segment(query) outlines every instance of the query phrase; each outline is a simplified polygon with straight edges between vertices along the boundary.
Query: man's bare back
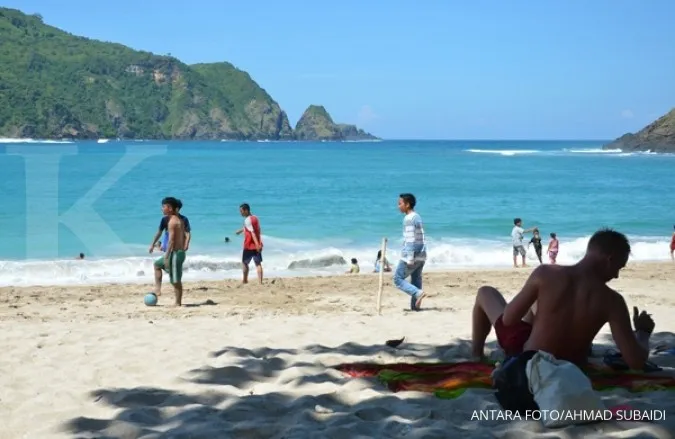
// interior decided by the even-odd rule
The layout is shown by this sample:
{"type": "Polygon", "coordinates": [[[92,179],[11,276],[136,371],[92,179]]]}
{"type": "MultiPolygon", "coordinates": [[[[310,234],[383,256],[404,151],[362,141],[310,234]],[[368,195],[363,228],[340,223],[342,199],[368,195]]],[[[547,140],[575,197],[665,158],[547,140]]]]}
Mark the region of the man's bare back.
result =
{"type": "MultiPolygon", "coordinates": [[[[574,266],[544,265],[533,272],[532,277],[537,286],[537,311],[533,318],[531,335],[524,346],[524,350],[541,350],[552,354],[557,358],[566,360],[582,365],[586,360],[592,341],[600,330],[609,320],[611,309],[623,303],[621,297],[614,291],[605,285],[587,277],[574,266]]],[[[505,311],[506,316],[510,310],[507,304],[505,311]]]]}
{"type": "Polygon", "coordinates": [[[634,369],[641,369],[648,356],[648,341],[655,324],[646,312],[639,314],[635,307],[633,320],[636,333],[631,326],[630,315],[624,298],[605,284],[618,277],[630,254],[630,246],[625,236],[612,230],[602,230],[595,233],[589,242],[586,254],[580,262],[572,266],[544,265],[534,270],[519,293],[507,304],[501,293],[493,287],[481,287],[478,292],[473,312],[473,356],[482,357],[486,337],[494,326],[498,341],[508,356],[517,356],[526,351],[545,351],[560,359],[582,364],[586,362],[587,354],[594,338],[605,323],[609,323],[612,335],[627,364],[634,369]],[[531,310],[536,303],[536,316],[531,310]]]}

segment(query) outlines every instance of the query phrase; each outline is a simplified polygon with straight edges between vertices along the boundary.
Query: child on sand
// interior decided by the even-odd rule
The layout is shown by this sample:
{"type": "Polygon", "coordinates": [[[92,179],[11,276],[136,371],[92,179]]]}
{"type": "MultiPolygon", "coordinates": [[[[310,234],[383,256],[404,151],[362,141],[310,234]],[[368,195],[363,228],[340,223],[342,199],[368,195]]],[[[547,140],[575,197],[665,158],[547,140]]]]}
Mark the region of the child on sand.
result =
{"type": "Polygon", "coordinates": [[[538,228],[533,229],[533,236],[528,245],[528,249],[530,245],[534,245],[535,252],[540,263],[540,264],[544,263],[542,261],[542,245],[541,241],[542,241],[538,228]]]}
{"type": "MultiPolygon", "coordinates": [[[[377,254],[376,260],[374,266],[374,273],[378,273],[380,272],[380,268],[382,256],[382,252],[380,249],[377,254]]],[[[389,262],[385,256],[384,261],[384,272],[391,272],[391,268],[389,262]]]]}
{"type": "MultiPolygon", "coordinates": [[[[675,261],[675,232],[674,230],[671,240],[670,247],[670,249],[671,259],[675,261]]],[[[675,231],[675,225],[674,226],[673,225],[675,231]]]]}
{"type": "Polygon", "coordinates": [[[559,249],[559,241],[558,241],[556,233],[551,233],[550,236],[551,240],[549,242],[548,248],[547,250],[549,258],[551,264],[556,264],[557,257],[559,249]]]}
{"type": "Polygon", "coordinates": [[[360,272],[360,268],[358,264],[358,260],[356,258],[352,258],[351,261],[351,265],[352,263],[350,270],[345,273],[347,274],[357,274],[360,272]]]}

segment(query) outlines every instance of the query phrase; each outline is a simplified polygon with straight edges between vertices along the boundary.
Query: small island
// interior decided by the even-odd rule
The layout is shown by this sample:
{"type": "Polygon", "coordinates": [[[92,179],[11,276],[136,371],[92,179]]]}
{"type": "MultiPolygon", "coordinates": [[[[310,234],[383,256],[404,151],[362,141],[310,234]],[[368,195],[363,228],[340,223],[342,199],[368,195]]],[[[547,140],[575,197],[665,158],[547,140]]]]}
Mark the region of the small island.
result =
{"type": "Polygon", "coordinates": [[[305,111],[297,123],[295,130],[295,135],[297,140],[323,141],[349,141],[378,140],[378,138],[358,128],[354,125],[334,123],[330,115],[323,106],[314,105],[310,105],[305,111]]]}
{"type": "Polygon", "coordinates": [[[603,149],[607,150],[618,149],[624,152],[644,152],[667,153],[675,153],[675,108],[666,114],[636,133],[627,133],[610,143],[603,146],[603,149]]]}
{"type": "Polygon", "coordinates": [[[0,7],[0,31],[3,49],[0,53],[0,138],[73,139],[111,139],[248,140],[314,141],[319,140],[373,140],[377,138],[352,125],[336,125],[322,106],[310,106],[293,130],[287,116],[278,103],[244,71],[227,62],[188,65],[169,55],[160,55],[132,49],[123,45],[84,38],[45,24],[40,14],[28,15],[18,10],[0,7]]]}

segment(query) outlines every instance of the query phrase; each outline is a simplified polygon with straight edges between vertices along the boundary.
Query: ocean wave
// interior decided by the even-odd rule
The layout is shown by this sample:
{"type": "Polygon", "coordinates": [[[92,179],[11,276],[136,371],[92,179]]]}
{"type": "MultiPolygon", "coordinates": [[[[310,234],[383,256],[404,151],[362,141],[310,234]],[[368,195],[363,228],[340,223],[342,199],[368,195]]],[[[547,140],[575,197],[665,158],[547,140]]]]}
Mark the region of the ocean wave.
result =
{"type": "MultiPolygon", "coordinates": [[[[140,283],[151,284],[153,276],[153,261],[161,255],[148,256],[78,260],[46,260],[0,261],[0,286],[9,286],[140,283]]],[[[314,242],[305,244],[284,245],[285,239],[267,240],[267,249],[263,256],[266,275],[275,277],[332,275],[343,273],[347,262],[352,258],[358,259],[362,274],[372,271],[379,245],[363,246],[346,243],[337,246],[314,242]]],[[[512,264],[512,249],[509,240],[493,240],[445,238],[432,239],[428,242],[428,259],[426,269],[431,271],[458,268],[485,268],[508,267],[512,264]]],[[[232,248],[230,254],[211,254],[189,253],[184,268],[184,279],[188,281],[238,278],[241,274],[240,250],[232,248]]],[[[631,261],[653,261],[669,259],[668,249],[669,237],[647,237],[635,236],[630,238],[632,243],[631,261]]],[[[567,239],[562,236],[558,263],[567,264],[576,262],[584,255],[589,236],[567,239]]],[[[387,252],[387,258],[394,265],[399,258],[397,242],[392,242],[392,247],[387,252]]],[[[531,265],[536,263],[536,254],[531,248],[526,255],[531,265]]]]}
{"type": "Polygon", "coordinates": [[[563,151],[571,153],[582,154],[617,154],[623,151],[620,149],[607,149],[607,150],[600,148],[587,148],[585,149],[563,149],[563,151]]]}
{"type": "Polygon", "coordinates": [[[25,143],[29,143],[52,144],[66,144],[75,143],[74,141],[68,140],[45,140],[26,138],[0,138],[0,144],[25,143]]]}
{"type": "Polygon", "coordinates": [[[464,152],[487,154],[496,154],[504,156],[509,156],[525,154],[535,154],[543,152],[539,150],[495,150],[473,149],[468,149],[464,152]]]}

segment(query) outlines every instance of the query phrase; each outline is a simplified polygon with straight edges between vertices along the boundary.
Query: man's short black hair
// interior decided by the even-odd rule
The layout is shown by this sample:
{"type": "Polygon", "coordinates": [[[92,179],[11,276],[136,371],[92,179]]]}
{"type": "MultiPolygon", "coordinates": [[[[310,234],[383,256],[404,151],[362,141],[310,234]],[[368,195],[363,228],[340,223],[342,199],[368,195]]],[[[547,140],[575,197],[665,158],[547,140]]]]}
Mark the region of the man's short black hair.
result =
{"type": "Polygon", "coordinates": [[[610,228],[602,228],[593,234],[589,241],[587,248],[596,250],[607,255],[625,257],[627,258],[631,252],[631,247],[628,238],[623,234],[610,228]]]}
{"type": "Polygon", "coordinates": [[[174,197],[165,197],[162,201],[162,205],[168,205],[172,207],[174,211],[178,209],[179,207],[179,200],[178,200],[174,197]]]}
{"type": "Polygon", "coordinates": [[[411,193],[403,193],[398,196],[403,200],[403,201],[409,205],[411,209],[414,209],[416,205],[416,200],[415,196],[411,193]]]}
{"type": "Polygon", "coordinates": [[[514,218],[513,222],[515,226],[516,224],[517,226],[517,224],[522,222],[522,219],[520,218],[514,218]]]}
{"type": "Polygon", "coordinates": [[[358,262],[356,258],[352,258],[351,261],[352,264],[357,264],[358,262]]]}
{"type": "Polygon", "coordinates": [[[179,199],[175,200],[177,201],[177,207],[178,209],[182,209],[183,205],[182,201],[179,199]]]}
{"type": "Polygon", "coordinates": [[[250,212],[250,205],[247,203],[242,203],[239,207],[245,211],[250,212]]]}

